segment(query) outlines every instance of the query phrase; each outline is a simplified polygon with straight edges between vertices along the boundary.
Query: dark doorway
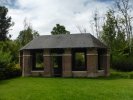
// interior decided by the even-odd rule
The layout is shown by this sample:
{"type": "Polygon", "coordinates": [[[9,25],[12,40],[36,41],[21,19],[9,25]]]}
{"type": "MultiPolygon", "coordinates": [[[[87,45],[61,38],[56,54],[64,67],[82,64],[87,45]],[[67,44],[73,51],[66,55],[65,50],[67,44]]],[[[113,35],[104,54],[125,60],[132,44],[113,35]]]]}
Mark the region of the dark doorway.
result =
{"type": "Polygon", "coordinates": [[[44,66],[43,59],[44,61],[43,56],[43,50],[32,50],[31,55],[32,53],[32,69],[33,71],[40,70],[44,70],[44,66]]]}
{"type": "Polygon", "coordinates": [[[107,51],[104,49],[98,49],[98,70],[104,70],[103,63],[104,63],[103,56],[103,54],[107,51]]]}
{"type": "Polygon", "coordinates": [[[53,73],[55,77],[61,77],[62,75],[62,53],[65,51],[62,49],[55,49],[51,50],[52,59],[53,73]]]}
{"type": "Polygon", "coordinates": [[[53,65],[52,63],[53,66],[54,76],[58,77],[62,76],[62,56],[52,56],[53,65]]]}
{"type": "Polygon", "coordinates": [[[84,48],[80,49],[76,48],[78,49],[73,49],[72,52],[73,56],[72,57],[72,66],[73,64],[72,69],[74,71],[85,71],[87,69],[86,64],[86,49],[82,49],[84,48]]]}

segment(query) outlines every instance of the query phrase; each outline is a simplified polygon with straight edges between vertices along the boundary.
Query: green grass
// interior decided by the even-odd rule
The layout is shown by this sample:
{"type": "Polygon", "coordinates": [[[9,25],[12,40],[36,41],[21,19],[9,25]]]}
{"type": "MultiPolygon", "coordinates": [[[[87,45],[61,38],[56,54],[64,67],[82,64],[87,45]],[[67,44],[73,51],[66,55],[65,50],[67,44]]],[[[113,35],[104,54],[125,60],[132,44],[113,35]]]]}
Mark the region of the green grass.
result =
{"type": "Polygon", "coordinates": [[[0,81],[0,100],[133,100],[133,79],[111,78],[99,78],[95,79],[79,78],[46,78],[28,77],[24,78],[20,77],[21,78],[18,78],[7,80],[0,81]]]}

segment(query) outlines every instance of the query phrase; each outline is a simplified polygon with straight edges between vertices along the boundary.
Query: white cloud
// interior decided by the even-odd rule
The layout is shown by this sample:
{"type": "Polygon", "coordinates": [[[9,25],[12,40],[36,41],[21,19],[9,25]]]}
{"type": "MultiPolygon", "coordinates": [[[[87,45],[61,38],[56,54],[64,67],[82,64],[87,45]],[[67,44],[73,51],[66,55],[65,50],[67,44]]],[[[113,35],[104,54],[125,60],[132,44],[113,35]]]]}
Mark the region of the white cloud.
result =
{"type": "Polygon", "coordinates": [[[20,30],[21,31],[23,28],[23,20],[26,18],[32,23],[33,29],[38,30],[41,35],[50,34],[51,31],[54,26],[58,23],[65,26],[67,30],[68,30],[72,33],[79,33],[78,29],[75,27],[78,25],[87,28],[88,32],[92,32],[92,28],[90,26],[90,22],[92,19],[93,14],[96,9],[99,11],[100,16],[102,16],[102,14],[104,14],[107,8],[110,4],[105,3],[103,2],[99,2],[96,0],[18,0],[18,7],[16,8],[9,7],[9,14],[12,18],[12,19],[15,23],[15,24],[10,32],[10,35],[11,33],[13,37],[11,38],[15,39],[18,35],[20,30]]]}

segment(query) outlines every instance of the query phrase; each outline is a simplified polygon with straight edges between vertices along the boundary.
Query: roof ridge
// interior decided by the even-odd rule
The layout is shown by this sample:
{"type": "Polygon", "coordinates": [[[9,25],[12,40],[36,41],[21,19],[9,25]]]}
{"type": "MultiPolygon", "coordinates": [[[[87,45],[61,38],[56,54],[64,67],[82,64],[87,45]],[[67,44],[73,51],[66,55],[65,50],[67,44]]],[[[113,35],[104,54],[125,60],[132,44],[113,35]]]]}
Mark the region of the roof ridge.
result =
{"type": "Polygon", "coordinates": [[[55,35],[49,34],[51,35],[41,35],[38,37],[45,36],[55,36],[68,35],[85,35],[86,34],[86,35],[90,34],[93,35],[90,33],[73,33],[71,34],[59,34],[55,35]]]}

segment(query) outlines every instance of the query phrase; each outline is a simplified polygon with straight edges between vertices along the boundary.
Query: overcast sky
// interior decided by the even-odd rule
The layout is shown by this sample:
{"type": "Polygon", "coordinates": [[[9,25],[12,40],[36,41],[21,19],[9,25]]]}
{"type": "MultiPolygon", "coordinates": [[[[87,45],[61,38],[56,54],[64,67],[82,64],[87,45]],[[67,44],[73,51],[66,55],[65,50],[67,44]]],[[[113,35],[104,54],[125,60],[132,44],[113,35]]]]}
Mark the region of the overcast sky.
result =
{"type": "Polygon", "coordinates": [[[12,21],[16,23],[15,24],[11,29],[13,30],[10,30],[10,34],[12,34],[12,39],[15,39],[18,35],[21,30],[23,30],[24,27],[23,22],[25,18],[32,24],[33,29],[37,31],[42,35],[50,34],[51,31],[54,26],[58,23],[65,26],[67,30],[71,32],[72,33],[79,33],[79,31],[77,28],[77,26],[83,27],[87,29],[87,32],[94,34],[93,20],[94,13],[97,9],[99,12],[98,12],[100,17],[104,16],[105,13],[107,9],[108,8],[113,4],[112,1],[113,0],[11,0],[10,4],[7,6],[9,10],[8,16],[10,16],[12,17],[12,21]]]}

